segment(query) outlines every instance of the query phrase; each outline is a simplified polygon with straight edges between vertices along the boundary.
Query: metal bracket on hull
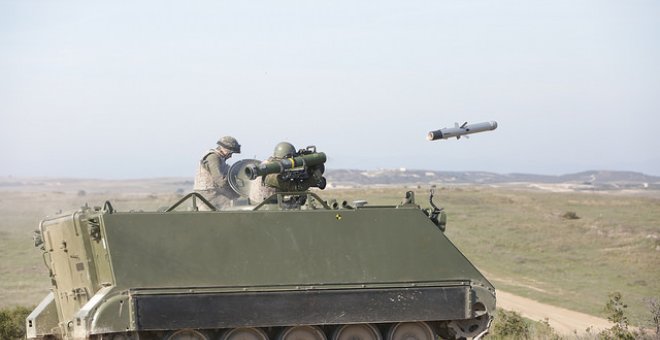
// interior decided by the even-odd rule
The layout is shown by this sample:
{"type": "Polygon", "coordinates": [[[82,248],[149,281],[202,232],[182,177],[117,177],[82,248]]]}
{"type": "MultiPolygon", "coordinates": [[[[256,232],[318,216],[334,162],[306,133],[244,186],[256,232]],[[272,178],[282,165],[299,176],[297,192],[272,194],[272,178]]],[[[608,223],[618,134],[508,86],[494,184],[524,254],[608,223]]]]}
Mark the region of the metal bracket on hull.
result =
{"type": "Polygon", "coordinates": [[[165,211],[166,212],[170,212],[174,210],[180,205],[189,199],[192,198],[192,206],[195,207],[197,206],[196,202],[196,198],[202,201],[211,211],[217,211],[217,210],[214,205],[209,202],[208,200],[198,193],[194,192],[193,192],[186,195],[165,211]]]}

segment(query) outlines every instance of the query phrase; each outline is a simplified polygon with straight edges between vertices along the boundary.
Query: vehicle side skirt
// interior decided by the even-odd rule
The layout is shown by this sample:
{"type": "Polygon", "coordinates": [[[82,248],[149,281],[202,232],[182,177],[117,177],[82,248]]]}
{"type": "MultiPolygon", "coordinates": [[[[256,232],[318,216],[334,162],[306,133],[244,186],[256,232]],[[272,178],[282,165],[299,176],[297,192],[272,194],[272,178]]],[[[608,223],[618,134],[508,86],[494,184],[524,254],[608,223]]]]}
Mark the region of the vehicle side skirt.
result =
{"type": "Polygon", "coordinates": [[[191,328],[200,329],[246,327],[269,327],[291,325],[318,325],[331,324],[400,322],[404,321],[457,320],[468,318],[470,313],[469,300],[469,287],[463,286],[437,287],[368,289],[318,290],[262,292],[165,294],[141,294],[132,296],[135,313],[137,330],[157,330],[191,328]]]}

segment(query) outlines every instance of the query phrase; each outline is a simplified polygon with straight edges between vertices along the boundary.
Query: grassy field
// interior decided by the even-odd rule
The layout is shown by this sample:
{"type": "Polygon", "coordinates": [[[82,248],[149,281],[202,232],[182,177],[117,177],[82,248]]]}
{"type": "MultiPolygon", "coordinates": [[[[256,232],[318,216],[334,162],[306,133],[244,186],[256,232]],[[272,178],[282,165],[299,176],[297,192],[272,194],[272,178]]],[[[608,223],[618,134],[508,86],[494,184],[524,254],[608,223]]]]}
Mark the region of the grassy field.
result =
{"type": "MultiPolygon", "coordinates": [[[[643,298],[660,295],[660,197],[612,193],[560,193],[514,188],[454,187],[437,189],[435,203],[446,208],[448,215],[447,235],[491,280],[498,288],[543,302],[601,316],[609,292],[620,290],[629,306],[633,322],[639,324],[649,315],[643,298]],[[580,218],[571,220],[562,216],[570,210],[580,218]]],[[[37,304],[48,291],[49,282],[40,251],[32,246],[32,233],[41,218],[61,210],[70,212],[86,202],[99,206],[108,198],[117,210],[153,210],[172,204],[179,197],[173,193],[91,193],[81,196],[75,191],[12,192],[0,190],[0,307],[37,304]]],[[[371,204],[397,204],[403,199],[405,188],[373,188],[369,189],[330,189],[319,193],[325,198],[343,200],[366,199],[371,204]]],[[[418,204],[428,208],[428,188],[415,188],[418,204]]]]}

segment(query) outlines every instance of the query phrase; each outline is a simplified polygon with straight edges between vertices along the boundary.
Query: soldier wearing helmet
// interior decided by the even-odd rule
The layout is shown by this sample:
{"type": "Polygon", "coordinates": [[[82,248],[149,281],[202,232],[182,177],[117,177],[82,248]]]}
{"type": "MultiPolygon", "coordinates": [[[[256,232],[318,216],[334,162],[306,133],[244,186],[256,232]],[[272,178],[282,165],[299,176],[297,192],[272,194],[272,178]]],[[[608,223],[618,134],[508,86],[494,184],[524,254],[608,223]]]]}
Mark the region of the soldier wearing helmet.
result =
{"type": "MultiPolygon", "coordinates": [[[[257,180],[255,184],[250,186],[250,190],[249,197],[251,202],[261,202],[278,192],[301,192],[313,187],[324,189],[326,181],[323,176],[324,168],[324,164],[317,164],[312,166],[303,165],[297,168],[277,173],[270,173],[263,176],[257,180]]],[[[271,157],[261,164],[287,159],[293,163],[294,157],[301,157],[307,154],[315,153],[315,147],[310,147],[296,151],[295,147],[291,143],[285,142],[277,144],[271,157]]]]}
{"type": "MultiPolygon", "coordinates": [[[[249,199],[253,202],[261,202],[270,196],[277,192],[278,174],[270,174],[263,177],[250,187],[249,199]]],[[[288,142],[279,142],[275,148],[272,157],[268,158],[265,162],[282,159],[293,156],[296,152],[295,146],[288,142]]]]}
{"type": "Polygon", "coordinates": [[[276,145],[276,146],[273,153],[273,158],[276,159],[282,159],[288,157],[292,157],[296,152],[295,146],[288,142],[281,142],[276,145]]]}
{"type": "MultiPolygon", "coordinates": [[[[226,161],[235,153],[241,153],[241,146],[235,138],[231,136],[223,136],[217,142],[217,147],[209,150],[203,155],[199,163],[193,189],[204,197],[218,208],[225,206],[233,199],[240,197],[229,185],[227,176],[229,170],[229,166],[226,161]]],[[[201,210],[205,209],[203,205],[199,209],[201,210]]]]}

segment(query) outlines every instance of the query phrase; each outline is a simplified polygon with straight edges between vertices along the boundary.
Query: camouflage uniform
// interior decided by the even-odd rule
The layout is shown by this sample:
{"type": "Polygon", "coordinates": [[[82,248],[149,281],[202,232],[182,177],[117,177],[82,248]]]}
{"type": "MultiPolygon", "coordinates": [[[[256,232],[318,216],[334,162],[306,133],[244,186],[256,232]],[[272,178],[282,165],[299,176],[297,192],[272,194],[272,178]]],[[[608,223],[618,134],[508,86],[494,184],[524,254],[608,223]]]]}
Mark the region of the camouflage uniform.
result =
{"type": "MultiPolygon", "coordinates": [[[[218,148],[208,150],[203,156],[199,162],[194,184],[194,191],[200,194],[217,208],[221,208],[228,205],[232,200],[240,197],[229,185],[227,176],[229,170],[229,166],[226,161],[230,156],[225,156],[218,148]]],[[[230,147],[226,152],[240,152],[240,146],[233,137],[223,137],[218,141],[218,145],[225,148],[230,147]],[[227,141],[233,142],[228,145],[227,141]]],[[[199,210],[209,210],[203,203],[198,205],[199,210]]]]}
{"type": "Polygon", "coordinates": [[[263,176],[257,179],[254,184],[250,186],[249,199],[253,204],[257,204],[263,202],[264,200],[277,192],[277,190],[275,187],[267,186],[266,183],[267,182],[266,177],[277,177],[278,174],[271,174],[269,175],[263,176]]]}
{"type": "MultiPolygon", "coordinates": [[[[258,204],[262,202],[273,194],[277,192],[278,189],[264,185],[264,178],[260,177],[255,184],[250,186],[250,195],[249,193],[250,201],[254,204],[258,204]]],[[[272,174],[267,176],[273,176],[272,174]]]]}
{"type": "MultiPolygon", "coordinates": [[[[264,200],[278,191],[279,174],[270,174],[257,179],[250,187],[249,198],[251,202],[257,204],[263,202],[264,200]]],[[[282,142],[277,144],[273,153],[273,156],[267,159],[264,163],[269,161],[278,160],[292,155],[296,151],[294,146],[290,143],[286,142],[282,142]]]]}

